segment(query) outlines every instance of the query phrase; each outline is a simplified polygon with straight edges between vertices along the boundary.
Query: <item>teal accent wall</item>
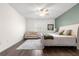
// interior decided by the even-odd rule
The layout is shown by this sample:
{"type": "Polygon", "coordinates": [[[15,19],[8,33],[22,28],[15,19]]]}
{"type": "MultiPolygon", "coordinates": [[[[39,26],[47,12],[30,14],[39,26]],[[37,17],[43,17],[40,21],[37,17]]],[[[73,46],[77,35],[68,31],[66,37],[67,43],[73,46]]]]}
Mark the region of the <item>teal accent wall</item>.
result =
{"type": "Polygon", "coordinates": [[[57,18],[56,18],[55,22],[56,28],[60,28],[58,27],[68,25],[74,24],[78,24],[79,22],[79,4],[78,4],[73,7],[68,11],[62,15],[57,18]]]}

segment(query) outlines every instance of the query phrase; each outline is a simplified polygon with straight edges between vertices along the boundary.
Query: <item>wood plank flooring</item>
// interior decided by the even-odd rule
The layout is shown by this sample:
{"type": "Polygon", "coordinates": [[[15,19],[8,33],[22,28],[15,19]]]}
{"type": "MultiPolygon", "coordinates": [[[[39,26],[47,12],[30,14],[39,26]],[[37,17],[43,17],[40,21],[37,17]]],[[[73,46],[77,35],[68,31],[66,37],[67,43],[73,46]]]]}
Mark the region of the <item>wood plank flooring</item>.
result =
{"type": "Polygon", "coordinates": [[[22,41],[18,43],[6,50],[1,53],[0,52],[0,56],[79,56],[79,50],[76,49],[76,47],[46,47],[42,50],[17,50],[15,49],[25,41],[23,39],[22,41]]]}

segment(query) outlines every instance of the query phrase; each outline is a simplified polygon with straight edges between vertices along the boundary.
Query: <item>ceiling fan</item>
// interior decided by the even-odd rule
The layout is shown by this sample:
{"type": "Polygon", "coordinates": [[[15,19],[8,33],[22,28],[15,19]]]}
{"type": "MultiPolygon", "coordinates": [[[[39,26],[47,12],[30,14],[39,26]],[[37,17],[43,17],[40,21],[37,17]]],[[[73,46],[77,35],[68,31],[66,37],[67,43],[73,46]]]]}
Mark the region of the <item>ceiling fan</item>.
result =
{"type": "Polygon", "coordinates": [[[48,9],[46,8],[40,8],[39,10],[39,14],[40,16],[44,16],[48,15],[48,9]]]}
{"type": "Polygon", "coordinates": [[[44,4],[42,5],[41,6],[36,8],[37,12],[39,16],[49,16],[47,15],[52,14],[50,13],[52,9],[52,5],[56,5],[54,4],[44,4]]]}

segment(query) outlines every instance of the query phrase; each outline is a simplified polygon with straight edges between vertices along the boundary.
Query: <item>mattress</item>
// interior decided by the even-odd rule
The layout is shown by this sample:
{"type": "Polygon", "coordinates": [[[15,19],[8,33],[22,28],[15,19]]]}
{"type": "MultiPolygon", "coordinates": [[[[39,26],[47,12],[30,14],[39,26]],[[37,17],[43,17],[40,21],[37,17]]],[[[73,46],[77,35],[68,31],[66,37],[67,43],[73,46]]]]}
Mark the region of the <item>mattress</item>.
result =
{"type": "Polygon", "coordinates": [[[48,34],[54,37],[54,39],[52,40],[44,40],[45,47],[46,46],[76,46],[76,37],[72,36],[61,35],[53,34],[48,34]]]}

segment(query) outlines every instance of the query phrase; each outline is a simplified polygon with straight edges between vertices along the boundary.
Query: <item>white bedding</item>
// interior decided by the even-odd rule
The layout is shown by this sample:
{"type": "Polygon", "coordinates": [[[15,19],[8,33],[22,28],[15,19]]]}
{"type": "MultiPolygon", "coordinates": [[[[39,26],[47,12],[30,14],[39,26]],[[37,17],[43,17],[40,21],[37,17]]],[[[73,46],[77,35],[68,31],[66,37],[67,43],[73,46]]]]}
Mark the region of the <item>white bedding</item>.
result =
{"type": "Polygon", "coordinates": [[[48,34],[51,35],[55,38],[52,40],[45,40],[44,42],[45,46],[54,46],[52,45],[57,46],[76,46],[76,37],[72,36],[61,35],[53,34],[48,34]]]}
{"type": "Polygon", "coordinates": [[[61,39],[76,39],[76,37],[74,36],[62,35],[52,34],[48,34],[51,35],[55,38],[54,39],[56,38],[61,39]]]}

